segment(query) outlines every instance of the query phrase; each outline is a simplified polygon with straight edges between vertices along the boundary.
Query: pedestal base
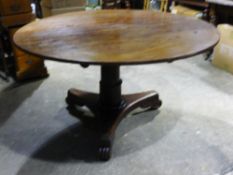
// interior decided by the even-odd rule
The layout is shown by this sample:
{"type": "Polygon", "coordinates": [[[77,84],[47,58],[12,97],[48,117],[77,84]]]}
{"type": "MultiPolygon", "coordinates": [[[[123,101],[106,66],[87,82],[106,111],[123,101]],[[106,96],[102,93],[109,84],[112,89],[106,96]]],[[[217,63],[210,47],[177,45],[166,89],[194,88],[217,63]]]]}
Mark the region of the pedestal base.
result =
{"type": "Polygon", "coordinates": [[[78,118],[88,127],[90,127],[101,134],[98,151],[98,155],[101,160],[108,160],[111,155],[111,151],[114,135],[118,125],[124,117],[126,117],[128,113],[132,111],[137,108],[142,108],[146,110],[155,110],[161,106],[161,102],[158,95],[155,91],[151,91],[140,93],[133,94],[129,95],[121,95],[122,102],[117,106],[108,106],[104,105],[104,106],[100,103],[100,99],[98,94],[87,92],[75,89],[70,89],[68,93],[66,100],[68,104],[68,109],[70,113],[78,118]],[[80,115],[80,111],[76,108],[82,106],[86,106],[94,115],[94,117],[83,117],[83,115],[80,115]]]}

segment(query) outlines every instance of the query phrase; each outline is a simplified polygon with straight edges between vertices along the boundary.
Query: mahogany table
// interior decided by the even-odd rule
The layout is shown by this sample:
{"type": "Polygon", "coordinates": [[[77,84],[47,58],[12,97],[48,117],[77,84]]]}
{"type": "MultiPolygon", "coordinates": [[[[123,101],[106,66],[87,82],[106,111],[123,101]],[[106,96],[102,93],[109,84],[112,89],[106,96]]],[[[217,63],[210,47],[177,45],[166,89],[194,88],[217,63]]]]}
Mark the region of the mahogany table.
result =
{"type": "Polygon", "coordinates": [[[101,69],[100,92],[97,94],[76,89],[70,89],[66,99],[69,111],[79,118],[77,106],[86,106],[95,114],[95,118],[82,118],[83,122],[89,125],[94,124],[94,128],[101,133],[101,136],[98,151],[99,158],[107,161],[110,157],[113,138],[116,129],[121,120],[131,111],[139,107],[147,109],[157,109],[162,105],[158,95],[155,91],[151,91],[127,95],[122,95],[121,90],[121,86],[122,82],[119,69],[121,65],[130,65],[165,62],[170,62],[198,54],[214,47],[217,43],[219,39],[219,35],[214,27],[206,22],[191,18],[149,11],[119,10],[103,10],[101,11],[74,12],[51,17],[29,24],[19,30],[14,37],[14,41],[18,47],[27,52],[36,55],[45,57],[50,60],[80,64],[84,67],[91,65],[100,65],[101,69]]]}

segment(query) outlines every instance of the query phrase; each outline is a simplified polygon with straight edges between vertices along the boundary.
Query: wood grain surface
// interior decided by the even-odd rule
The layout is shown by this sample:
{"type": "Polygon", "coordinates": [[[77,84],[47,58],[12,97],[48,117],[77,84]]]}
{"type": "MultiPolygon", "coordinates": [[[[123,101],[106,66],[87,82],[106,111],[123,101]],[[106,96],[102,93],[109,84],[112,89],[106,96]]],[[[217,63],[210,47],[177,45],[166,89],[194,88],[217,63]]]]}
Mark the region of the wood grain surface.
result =
{"type": "Polygon", "coordinates": [[[14,37],[15,44],[23,50],[33,54],[45,57],[52,60],[77,63],[98,64],[138,64],[160,62],[169,62],[178,59],[184,58],[198,54],[214,47],[217,43],[219,39],[219,35],[214,26],[203,21],[193,18],[155,12],[138,10],[100,10],[98,11],[74,12],[51,17],[40,20],[27,25],[19,30],[14,37]]]}

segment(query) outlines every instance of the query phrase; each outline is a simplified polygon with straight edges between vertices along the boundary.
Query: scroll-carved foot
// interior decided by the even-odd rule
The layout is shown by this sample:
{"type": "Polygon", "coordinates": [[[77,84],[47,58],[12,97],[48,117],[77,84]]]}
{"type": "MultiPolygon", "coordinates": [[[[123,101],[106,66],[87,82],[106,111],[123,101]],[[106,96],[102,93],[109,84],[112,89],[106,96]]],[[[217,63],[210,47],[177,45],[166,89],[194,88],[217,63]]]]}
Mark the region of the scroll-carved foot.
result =
{"type": "Polygon", "coordinates": [[[108,128],[107,132],[110,136],[114,135],[115,131],[117,128],[117,127],[123,118],[127,116],[130,112],[138,108],[142,108],[148,110],[155,110],[159,108],[161,106],[162,102],[160,101],[158,93],[157,93],[154,91],[147,91],[149,92],[137,93],[138,94],[123,95],[122,97],[125,102],[125,107],[120,110],[117,114],[117,115],[113,117],[111,124],[112,125],[108,128]]]}
{"type": "Polygon", "coordinates": [[[127,105],[129,109],[127,110],[133,110],[138,107],[143,108],[157,109],[161,106],[162,102],[160,101],[158,93],[157,93],[154,91],[147,91],[149,92],[136,93],[138,94],[124,95],[123,97],[128,105],[127,105]]]}
{"type": "Polygon", "coordinates": [[[88,106],[92,106],[96,104],[98,99],[98,94],[93,93],[80,90],[76,89],[70,89],[68,92],[67,99],[66,97],[66,102],[70,105],[75,105],[84,106],[84,105],[88,106]]]}

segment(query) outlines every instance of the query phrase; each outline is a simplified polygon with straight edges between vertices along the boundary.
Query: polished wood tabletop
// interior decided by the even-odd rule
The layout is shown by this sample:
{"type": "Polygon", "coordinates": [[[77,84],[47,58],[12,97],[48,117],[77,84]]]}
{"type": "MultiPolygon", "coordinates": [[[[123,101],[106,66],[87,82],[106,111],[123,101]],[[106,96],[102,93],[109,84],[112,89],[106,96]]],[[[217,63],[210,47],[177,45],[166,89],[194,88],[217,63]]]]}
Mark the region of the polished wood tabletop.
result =
{"type": "Polygon", "coordinates": [[[219,35],[214,26],[203,21],[188,17],[149,11],[137,10],[100,10],[98,11],[88,11],[68,13],[47,18],[26,25],[17,32],[14,37],[15,44],[24,51],[53,60],[60,61],[78,63],[97,64],[101,65],[106,64],[136,64],[160,62],[169,62],[174,60],[196,55],[209,49],[216,45],[219,39],[219,35]]]}

